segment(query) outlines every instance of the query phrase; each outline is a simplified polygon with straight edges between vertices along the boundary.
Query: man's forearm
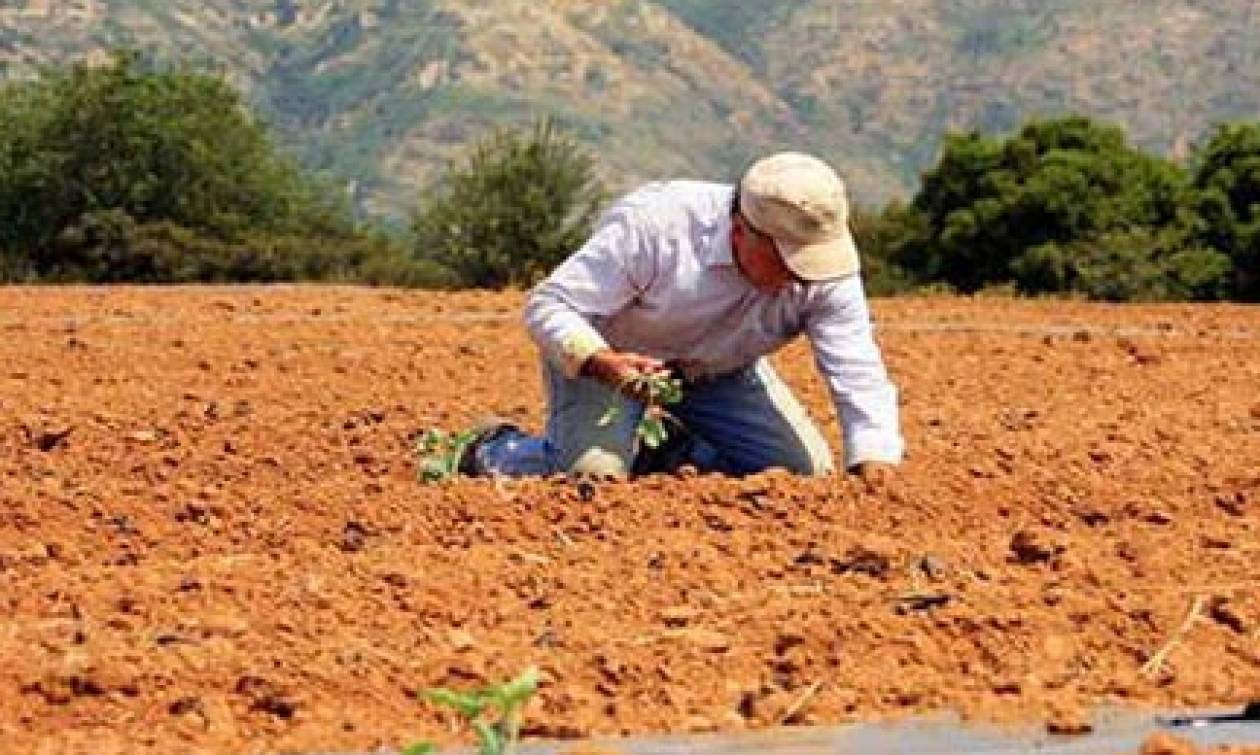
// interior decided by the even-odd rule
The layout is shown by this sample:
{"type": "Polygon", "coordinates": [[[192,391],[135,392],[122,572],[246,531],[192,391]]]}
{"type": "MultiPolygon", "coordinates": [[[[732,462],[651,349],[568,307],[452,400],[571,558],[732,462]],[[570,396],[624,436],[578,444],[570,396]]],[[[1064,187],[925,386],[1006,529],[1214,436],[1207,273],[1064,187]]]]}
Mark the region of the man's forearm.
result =
{"type": "Polygon", "coordinates": [[[557,293],[547,290],[545,283],[531,294],[525,309],[525,322],[527,329],[542,352],[569,377],[575,377],[580,374],[592,355],[608,349],[608,345],[596,329],[578,312],[564,301],[557,293]]]}

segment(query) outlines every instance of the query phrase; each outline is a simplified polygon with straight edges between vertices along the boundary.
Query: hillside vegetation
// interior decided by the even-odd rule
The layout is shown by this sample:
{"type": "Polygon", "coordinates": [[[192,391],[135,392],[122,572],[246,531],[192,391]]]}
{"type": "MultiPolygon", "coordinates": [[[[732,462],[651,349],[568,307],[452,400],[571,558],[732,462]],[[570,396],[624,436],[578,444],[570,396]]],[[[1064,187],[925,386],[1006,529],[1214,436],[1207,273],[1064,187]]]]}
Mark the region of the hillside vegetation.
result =
{"type": "Polygon", "coordinates": [[[1180,158],[1219,122],[1251,117],[1260,110],[1260,47],[1254,3],[1247,0],[799,0],[795,2],[692,0],[601,2],[590,0],[282,0],[264,3],[239,0],[0,0],[0,77],[29,77],[39,64],[102,56],[118,46],[131,46],[156,59],[209,62],[224,71],[273,124],[302,162],[344,186],[362,212],[400,218],[413,206],[417,187],[428,184],[469,141],[492,125],[521,124],[548,113],[595,151],[606,182],[614,191],[651,175],[731,176],[755,153],[787,144],[818,150],[845,168],[859,201],[871,205],[912,194],[950,129],[1010,133],[1029,118],[1078,112],[1123,126],[1136,146],[1180,158]]]}

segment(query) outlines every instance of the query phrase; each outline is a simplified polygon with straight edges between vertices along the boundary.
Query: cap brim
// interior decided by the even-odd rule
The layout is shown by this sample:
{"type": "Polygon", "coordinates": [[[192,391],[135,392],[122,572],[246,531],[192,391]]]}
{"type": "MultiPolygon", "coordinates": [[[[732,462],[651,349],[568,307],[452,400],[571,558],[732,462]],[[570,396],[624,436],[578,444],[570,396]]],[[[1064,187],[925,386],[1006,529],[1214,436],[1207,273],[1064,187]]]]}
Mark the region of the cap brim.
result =
{"type": "Polygon", "coordinates": [[[856,274],[860,268],[860,261],[855,242],[849,230],[845,228],[839,237],[824,242],[796,245],[780,240],[775,240],[786,267],[799,278],[808,281],[825,281],[856,274]]]}

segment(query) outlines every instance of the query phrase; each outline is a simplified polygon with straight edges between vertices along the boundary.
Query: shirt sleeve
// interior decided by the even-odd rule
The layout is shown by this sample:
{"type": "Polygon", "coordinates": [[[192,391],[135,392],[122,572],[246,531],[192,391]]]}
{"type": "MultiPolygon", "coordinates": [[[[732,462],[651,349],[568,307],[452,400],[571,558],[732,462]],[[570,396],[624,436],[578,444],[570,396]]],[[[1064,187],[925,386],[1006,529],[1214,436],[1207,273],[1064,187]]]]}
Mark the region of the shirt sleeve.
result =
{"type": "Polygon", "coordinates": [[[889,378],[878,347],[874,341],[868,308],[860,277],[854,276],[843,280],[822,285],[809,311],[806,326],[818,369],[828,385],[839,418],[843,439],[846,470],[866,461],[900,463],[904,454],[904,442],[900,429],[897,389],[889,378]]]}
{"type": "Polygon", "coordinates": [[[598,319],[612,315],[624,308],[649,286],[656,273],[655,256],[644,227],[642,213],[632,205],[622,202],[611,209],[602,217],[588,241],[531,291],[525,307],[525,325],[544,355],[570,377],[576,377],[589,356],[609,346],[594,324],[598,319]]]}

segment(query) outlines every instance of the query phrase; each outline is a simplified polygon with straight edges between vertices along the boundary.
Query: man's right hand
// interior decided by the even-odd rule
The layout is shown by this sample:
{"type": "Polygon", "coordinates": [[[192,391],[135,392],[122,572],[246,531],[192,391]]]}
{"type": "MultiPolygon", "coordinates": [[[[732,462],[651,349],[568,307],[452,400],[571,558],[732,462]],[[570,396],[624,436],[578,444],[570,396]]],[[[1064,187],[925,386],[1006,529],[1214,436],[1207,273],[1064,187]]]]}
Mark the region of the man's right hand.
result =
{"type": "Polygon", "coordinates": [[[630,352],[621,352],[605,349],[590,356],[582,367],[581,374],[598,380],[632,398],[643,401],[645,396],[637,395],[633,389],[633,380],[640,376],[664,372],[668,369],[660,359],[630,352]]]}

